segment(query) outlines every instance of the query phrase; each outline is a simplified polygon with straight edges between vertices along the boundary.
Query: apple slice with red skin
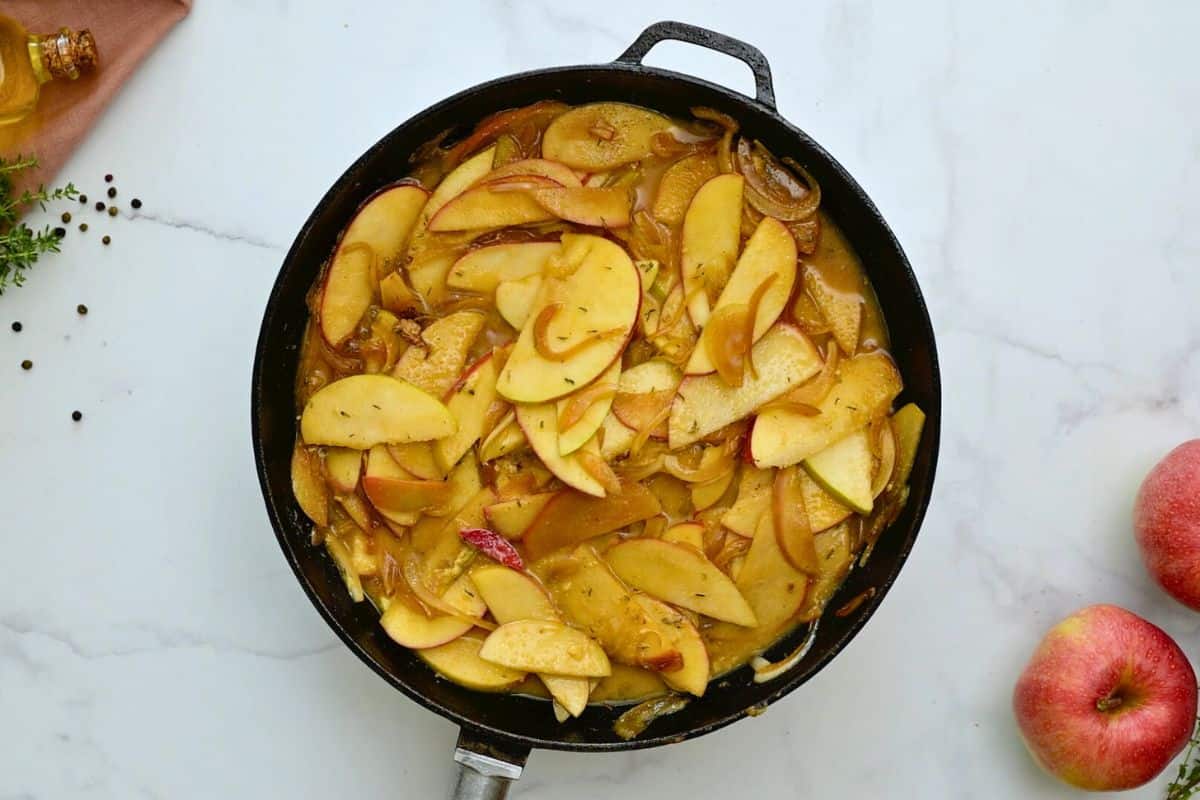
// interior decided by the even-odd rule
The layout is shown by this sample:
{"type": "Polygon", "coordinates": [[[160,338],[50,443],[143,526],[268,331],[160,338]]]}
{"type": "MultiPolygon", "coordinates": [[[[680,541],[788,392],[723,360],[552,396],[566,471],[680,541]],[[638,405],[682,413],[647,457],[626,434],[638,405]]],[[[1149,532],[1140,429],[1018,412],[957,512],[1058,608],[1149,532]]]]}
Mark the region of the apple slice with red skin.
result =
{"type": "Polygon", "coordinates": [[[609,661],[603,649],[583,632],[559,622],[544,620],[519,620],[501,625],[487,637],[478,655],[485,660],[513,669],[574,677],[603,677],[612,673],[609,661]]]}
{"type": "Polygon", "coordinates": [[[483,329],[486,319],[484,315],[473,311],[459,311],[431,322],[421,333],[421,340],[425,344],[412,346],[402,355],[393,371],[393,375],[409,382],[436,397],[443,397],[453,386],[465,370],[467,356],[473,343],[483,329]]]}
{"type": "Polygon", "coordinates": [[[533,403],[553,400],[586,385],[607,369],[623,350],[636,322],[641,300],[641,285],[638,271],[622,247],[597,236],[566,234],[562,239],[561,267],[575,269],[566,279],[547,275],[537,305],[520,334],[500,377],[498,388],[500,394],[511,401],[533,403]],[[558,352],[571,352],[571,356],[558,360],[545,356],[536,340],[537,319],[550,304],[557,304],[558,309],[544,331],[548,343],[558,352]]]}
{"type": "Polygon", "coordinates": [[[634,600],[649,617],[661,623],[661,630],[666,633],[668,645],[678,651],[682,659],[682,665],[678,669],[659,673],[664,682],[673,689],[686,692],[698,697],[703,696],[710,677],[710,661],[707,649],[696,627],[688,618],[672,607],[648,595],[634,594],[634,600]]]}
{"type": "Polygon", "coordinates": [[[298,442],[294,448],[291,466],[291,473],[293,493],[301,509],[313,522],[322,527],[329,524],[329,505],[330,495],[328,487],[320,472],[319,460],[316,454],[310,451],[298,442]]]}
{"type": "Polygon", "coordinates": [[[701,327],[708,321],[712,305],[727,283],[737,260],[741,232],[744,179],[740,174],[730,173],[711,178],[696,191],[684,215],[681,239],[681,272],[688,313],[694,324],[701,327]]]}
{"type": "MultiPolygon", "coordinates": [[[[747,242],[742,254],[712,310],[713,314],[724,308],[736,305],[749,305],[759,288],[770,281],[759,300],[753,328],[752,342],[758,342],[777,320],[786,307],[796,280],[797,254],[795,241],[787,227],[773,218],[765,217],[747,242]]],[[[690,375],[712,373],[716,368],[702,337],[683,371],[690,375]]]]}
{"type": "Polygon", "coordinates": [[[422,511],[444,506],[450,500],[451,486],[447,481],[423,481],[406,474],[394,461],[384,446],[376,446],[369,452],[366,474],[362,481],[364,492],[373,505],[383,513],[401,514],[422,511]]]}
{"type": "Polygon", "coordinates": [[[533,276],[541,276],[549,259],[560,251],[558,242],[521,242],[486,246],[469,251],[455,262],[447,277],[447,285],[453,288],[482,293],[493,293],[501,283],[521,280],[533,276]]]}
{"type": "Polygon", "coordinates": [[[564,164],[573,169],[594,172],[607,170],[648,157],[653,153],[652,141],[655,134],[669,131],[673,125],[670,118],[635,105],[613,102],[601,102],[576,107],[557,117],[545,130],[542,141],[542,153],[544,157],[564,164]]]}
{"type": "Polygon", "coordinates": [[[580,179],[570,168],[558,162],[545,159],[522,159],[504,165],[493,170],[484,177],[481,182],[495,182],[501,179],[525,176],[538,176],[546,178],[564,187],[577,187],[582,186],[580,179]]]}
{"type": "Polygon", "coordinates": [[[1092,605],[1077,612],[1051,628],[1032,655],[1014,689],[1012,702],[1017,724],[1029,752],[1047,772],[1080,789],[1092,791],[1128,790],[1145,784],[1161,773],[1190,741],[1197,714],[1197,687],[1195,673],[1183,651],[1166,632],[1131,612],[1112,605],[1092,605]]]}
{"type": "Polygon", "coordinates": [[[433,452],[433,444],[429,442],[416,442],[412,443],[388,445],[388,450],[394,461],[405,471],[422,480],[444,480],[447,472],[443,470],[435,463],[433,452]]]}
{"type": "Polygon", "coordinates": [[[544,176],[526,175],[487,181],[464,192],[449,202],[431,218],[428,229],[432,232],[446,232],[493,229],[553,220],[555,216],[532,198],[530,190],[536,188],[555,188],[561,185],[544,176]]]}
{"type": "MultiPolygon", "coordinates": [[[[606,490],[599,480],[589,471],[579,451],[566,456],[560,455],[557,422],[557,411],[554,403],[521,403],[516,405],[516,419],[535,453],[552,473],[566,484],[588,494],[601,498],[605,497],[606,490]]],[[[598,455],[598,448],[592,447],[593,451],[598,455]]]]}
{"type": "Polygon", "coordinates": [[[589,385],[556,401],[556,414],[560,422],[569,411],[579,418],[565,429],[558,431],[558,447],[560,455],[567,456],[584,446],[599,430],[612,405],[619,383],[621,372],[621,359],[615,359],[608,369],[589,385]],[[577,404],[587,404],[580,416],[577,404]]]}
{"type": "Polygon", "coordinates": [[[639,482],[622,483],[622,492],[603,498],[596,497],[573,490],[563,490],[545,506],[523,535],[522,542],[529,559],[535,560],[558,549],[572,546],[592,538],[621,529],[633,523],[655,516],[662,511],[661,505],[653,493],[639,482]]]}
{"type": "Polygon", "coordinates": [[[307,402],[301,416],[301,436],[305,443],[312,445],[328,445],[365,449],[381,443],[399,443],[440,438],[454,432],[456,425],[453,417],[441,402],[409,383],[386,375],[355,375],[330,383],[315,393],[307,402]]]}

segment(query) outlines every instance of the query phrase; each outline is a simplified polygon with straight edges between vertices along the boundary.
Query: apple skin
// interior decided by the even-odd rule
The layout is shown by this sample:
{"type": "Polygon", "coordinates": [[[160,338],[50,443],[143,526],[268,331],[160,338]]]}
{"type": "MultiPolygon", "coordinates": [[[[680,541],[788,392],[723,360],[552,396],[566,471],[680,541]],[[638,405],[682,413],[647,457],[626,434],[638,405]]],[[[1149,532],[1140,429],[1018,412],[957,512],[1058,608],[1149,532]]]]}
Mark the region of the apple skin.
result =
{"type": "Polygon", "coordinates": [[[1157,464],[1146,477],[1137,496],[1134,509],[1135,536],[1147,569],[1163,589],[1181,603],[1200,612],[1200,438],[1179,445],[1157,464]]]}
{"type": "Polygon", "coordinates": [[[1038,646],[1016,684],[1013,695],[1014,715],[1030,754],[1047,772],[1078,788],[1094,791],[1126,790],[1143,785],[1162,772],[1189,741],[1197,715],[1197,689],[1195,673],[1181,649],[1164,631],[1127,610],[1111,605],[1094,605],[1076,612],[1053,627],[1038,646]]]}

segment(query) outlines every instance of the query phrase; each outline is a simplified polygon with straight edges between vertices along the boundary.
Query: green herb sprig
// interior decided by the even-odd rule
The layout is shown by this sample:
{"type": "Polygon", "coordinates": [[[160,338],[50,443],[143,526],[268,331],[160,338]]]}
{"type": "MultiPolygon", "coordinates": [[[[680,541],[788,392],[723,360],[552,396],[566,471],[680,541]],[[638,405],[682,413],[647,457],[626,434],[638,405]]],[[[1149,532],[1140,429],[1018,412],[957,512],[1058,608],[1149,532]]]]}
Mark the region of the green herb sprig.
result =
{"type": "Polygon", "coordinates": [[[1200,754],[1196,754],[1196,749],[1200,744],[1200,726],[1198,726],[1191,739],[1185,752],[1176,777],[1167,787],[1166,800],[1188,800],[1200,791],[1200,754]]]}
{"type": "Polygon", "coordinates": [[[38,232],[19,220],[21,215],[35,204],[44,211],[47,202],[78,197],[78,190],[70,182],[64,187],[47,190],[41,185],[35,191],[25,190],[18,196],[13,196],[13,179],[17,173],[37,166],[36,157],[18,155],[14,160],[0,159],[0,296],[7,288],[23,286],[26,271],[45,253],[57,253],[60,249],[60,240],[48,225],[38,232]]]}

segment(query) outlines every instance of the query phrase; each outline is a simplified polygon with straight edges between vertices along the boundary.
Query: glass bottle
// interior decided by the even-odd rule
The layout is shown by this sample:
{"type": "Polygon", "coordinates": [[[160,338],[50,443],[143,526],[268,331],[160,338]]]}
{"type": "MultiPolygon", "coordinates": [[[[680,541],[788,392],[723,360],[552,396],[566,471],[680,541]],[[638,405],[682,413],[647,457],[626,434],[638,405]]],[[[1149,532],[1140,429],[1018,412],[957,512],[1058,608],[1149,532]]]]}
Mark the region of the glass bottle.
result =
{"type": "Polygon", "coordinates": [[[38,35],[28,33],[18,21],[0,13],[0,126],[18,122],[34,112],[43,84],[54,79],[77,79],[81,73],[93,70],[99,61],[95,41],[87,29],[77,32],[64,27],[57,33],[38,35]]]}

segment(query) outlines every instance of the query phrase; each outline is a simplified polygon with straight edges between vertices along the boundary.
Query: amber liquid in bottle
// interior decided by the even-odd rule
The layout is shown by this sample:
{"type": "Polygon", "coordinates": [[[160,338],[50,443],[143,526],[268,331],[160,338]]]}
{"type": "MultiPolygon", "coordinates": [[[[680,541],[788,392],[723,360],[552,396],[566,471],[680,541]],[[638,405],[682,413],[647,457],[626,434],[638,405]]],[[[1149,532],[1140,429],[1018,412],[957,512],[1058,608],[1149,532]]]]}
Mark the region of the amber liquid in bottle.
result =
{"type": "Polygon", "coordinates": [[[95,43],[89,31],[75,32],[65,28],[57,33],[44,35],[31,35],[16,19],[0,14],[0,126],[18,122],[28,116],[35,110],[43,84],[54,79],[75,79],[82,73],[95,67],[98,60],[95,43]]]}

